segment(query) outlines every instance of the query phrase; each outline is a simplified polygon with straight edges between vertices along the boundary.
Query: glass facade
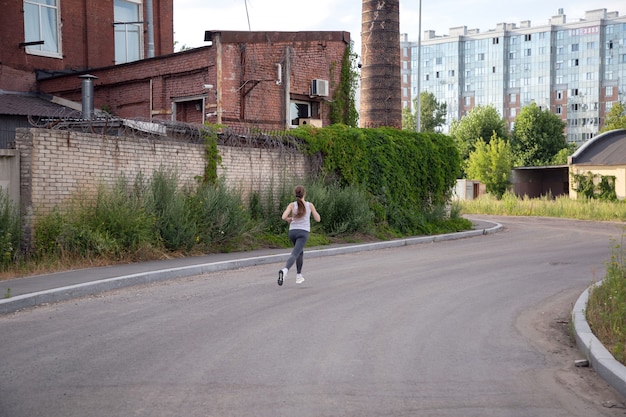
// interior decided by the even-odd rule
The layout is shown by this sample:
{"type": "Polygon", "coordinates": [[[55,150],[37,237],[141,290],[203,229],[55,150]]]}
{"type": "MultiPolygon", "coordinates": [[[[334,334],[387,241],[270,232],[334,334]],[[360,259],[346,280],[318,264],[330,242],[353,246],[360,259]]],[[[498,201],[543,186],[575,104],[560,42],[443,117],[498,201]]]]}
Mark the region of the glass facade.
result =
{"type": "MultiPolygon", "coordinates": [[[[434,36],[434,32],[427,31],[421,43],[420,90],[434,93],[438,101],[447,103],[448,117],[444,132],[448,131],[453,120],[458,120],[475,106],[493,105],[507,121],[511,129],[521,108],[533,102],[559,116],[565,122],[568,141],[581,144],[598,133],[605,115],[613,103],[626,100],[626,17],[620,17],[617,12],[607,13],[605,8],[586,12],[585,18],[566,24],[564,15],[554,16],[548,25],[532,27],[529,22],[522,22],[521,27],[511,24],[501,23],[496,29],[483,33],[463,27],[451,29],[449,36],[434,36]]],[[[417,43],[411,43],[411,95],[417,96],[417,43]]]]}

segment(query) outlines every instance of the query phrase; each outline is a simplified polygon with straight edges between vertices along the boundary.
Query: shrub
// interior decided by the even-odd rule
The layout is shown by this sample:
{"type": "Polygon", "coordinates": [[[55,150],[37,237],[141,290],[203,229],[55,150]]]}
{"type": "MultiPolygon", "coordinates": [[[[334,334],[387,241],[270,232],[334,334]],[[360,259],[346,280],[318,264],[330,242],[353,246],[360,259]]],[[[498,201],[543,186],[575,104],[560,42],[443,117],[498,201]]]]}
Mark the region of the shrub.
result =
{"type": "Polygon", "coordinates": [[[2,188],[0,188],[0,266],[5,268],[17,259],[19,252],[21,240],[21,221],[18,209],[12,201],[8,193],[2,188]]]}
{"type": "Polygon", "coordinates": [[[148,204],[155,219],[155,224],[157,232],[161,242],[165,248],[171,251],[181,250],[190,251],[196,243],[197,229],[188,205],[185,204],[185,193],[180,190],[178,184],[178,175],[174,172],[169,173],[162,169],[154,173],[150,186],[150,192],[148,204]]]}
{"type": "Polygon", "coordinates": [[[373,218],[373,213],[370,209],[366,195],[355,187],[348,186],[342,189],[336,182],[326,187],[319,183],[315,183],[307,187],[307,200],[314,202],[316,208],[323,218],[320,225],[322,230],[330,236],[334,236],[358,232],[366,233],[370,231],[373,218]]]}
{"type": "Polygon", "coordinates": [[[199,244],[207,247],[211,245],[222,246],[222,247],[237,243],[252,229],[252,225],[249,214],[243,207],[241,194],[229,189],[220,181],[217,185],[203,184],[199,185],[195,193],[189,195],[187,202],[191,217],[194,221],[197,229],[197,239],[199,244]]]}

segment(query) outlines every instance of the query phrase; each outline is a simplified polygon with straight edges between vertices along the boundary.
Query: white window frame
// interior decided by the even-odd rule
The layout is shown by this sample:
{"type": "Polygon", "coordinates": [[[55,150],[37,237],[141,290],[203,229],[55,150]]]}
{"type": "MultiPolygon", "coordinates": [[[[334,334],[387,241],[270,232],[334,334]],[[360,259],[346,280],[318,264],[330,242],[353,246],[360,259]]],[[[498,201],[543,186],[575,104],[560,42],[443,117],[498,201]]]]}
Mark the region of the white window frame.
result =
{"type": "Polygon", "coordinates": [[[23,4],[24,14],[24,31],[25,49],[26,53],[36,55],[57,58],[62,58],[62,53],[61,24],[59,4],[60,0],[52,0],[52,4],[46,4],[47,2],[40,0],[24,0],[23,4]],[[27,43],[43,41],[43,44],[28,45],[27,43]],[[45,22],[45,17],[51,18],[53,21],[45,22]]]}
{"type": "Polygon", "coordinates": [[[144,55],[143,16],[143,0],[114,0],[114,31],[115,64],[121,64],[138,60],[143,59],[144,55]],[[118,5],[132,5],[136,7],[137,15],[133,16],[131,22],[126,19],[120,20],[123,16],[119,16],[115,10],[118,5]],[[137,39],[133,41],[132,36],[136,35],[137,39]]]}
{"type": "Polygon", "coordinates": [[[297,124],[300,118],[311,118],[312,107],[311,102],[296,100],[290,100],[290,117],[289,121],[291,127],[297,127],[298,125],[294,124],[294,120],[297,124]],[[304,108],[301,106],[307,106],[308,110],[307,115],[303,115],[300,111],[304,108]]]}

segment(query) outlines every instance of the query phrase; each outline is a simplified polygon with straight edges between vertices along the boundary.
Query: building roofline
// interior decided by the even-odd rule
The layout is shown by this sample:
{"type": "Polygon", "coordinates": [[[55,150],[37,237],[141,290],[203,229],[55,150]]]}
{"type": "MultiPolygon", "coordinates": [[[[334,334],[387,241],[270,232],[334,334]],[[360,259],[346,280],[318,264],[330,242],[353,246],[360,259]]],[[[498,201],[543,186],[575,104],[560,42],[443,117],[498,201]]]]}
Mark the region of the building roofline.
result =
{"type": "Polygon", "coordinates": [[[598,135],[592,138],[587,141],[572,154],[568,159],[568,165],[576,164],[577,160],[581,159],[584,154],[591,148],[596,145],[600,142],[612,139],[618,136],[626,136],[626,129],[616,129],[614,130],[608,131],[598,135]]]}
{"type": "Polygon", "coordinates": [[[212,30],[207,30],[205,33],[204,42],[212,42],[216,34],[221,34],[221,43],[260,43],[283,42],[306,41],[313,41],[317,40],[324,41],[342,41],[346,43],[350,43],[350,33],[346,31],[308,31],[290,32],[268,31],[234,31],[212,30]]]}

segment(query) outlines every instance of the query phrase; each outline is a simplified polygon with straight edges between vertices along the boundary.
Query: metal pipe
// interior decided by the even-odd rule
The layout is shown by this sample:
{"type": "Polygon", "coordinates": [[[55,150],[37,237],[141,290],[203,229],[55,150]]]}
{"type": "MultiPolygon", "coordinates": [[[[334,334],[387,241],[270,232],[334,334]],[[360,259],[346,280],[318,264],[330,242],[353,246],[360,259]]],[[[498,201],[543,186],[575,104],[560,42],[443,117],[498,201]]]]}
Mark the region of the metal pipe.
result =
{"type": "Polygon", "coordinates": [[[421,37],[422,7],[422,2],[423,1],[419,0],[419,10],[418,33],[418,47],[417,66],[418,64],[417,73],[417,89],[416,112],[416,131],[419,132],[421,131],[421,37]]]}
{"type": "Polygon", "coordinates": [[[99,78],[89,74],[85,74],[78,77],[82,79],[82,108],[83,118],[87,120],[92,120],[94,113],[94,91],[93,80],[99,78]]]}
{"type": "Polygon", "coordinates": [[[147,57],[151,58],[155,56],[154,31],[154,21],[153,4],[153,0],[146,0],[147,28],[148,46],[148,50],[147,57]]]}

